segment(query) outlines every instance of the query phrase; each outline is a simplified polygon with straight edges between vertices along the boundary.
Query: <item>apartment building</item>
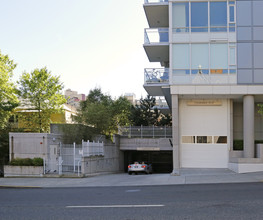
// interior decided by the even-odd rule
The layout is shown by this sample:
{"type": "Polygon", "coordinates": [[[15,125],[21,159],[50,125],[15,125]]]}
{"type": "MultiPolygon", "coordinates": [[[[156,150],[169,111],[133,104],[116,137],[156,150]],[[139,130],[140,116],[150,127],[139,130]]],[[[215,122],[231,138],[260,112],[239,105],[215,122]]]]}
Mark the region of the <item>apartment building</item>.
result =
{"type": "Polygon", "coordinates": [[[258,114],[258,103],[263,103],[263,1],[259,0],[226,1],[216,0],[205,1],[193,0],[188,1],[160,0],[145,0],[143,6],[149,26],[145,31],[144,49],[150,62],[160,62],[160,68],[145,68],[144,73],[145,78],[144,87],[149,95],[165,97],[173,117],[173,174],[179,174],[181,168],[228,168],[238,172],[250,172],[263,170],[263,159],[260,155],[260,149],[255,147],[255,141],[263,141],[263,123],[262,116],[258,114]],[[243,149],[236,149],[235,145],[236,141],[243,142],[243,149]]]}
{"type": "Polygon", "coordinates": [[[66,91],[65,89],[65,97],[67,100],[67,104],[72,106],[76,108],[79,108],[80,106],[80,101],[85,101],[86,99],[86,98],[85,94],[80,94],[76,91],[72,91],[71,89],[67,89],[66,91]]]}

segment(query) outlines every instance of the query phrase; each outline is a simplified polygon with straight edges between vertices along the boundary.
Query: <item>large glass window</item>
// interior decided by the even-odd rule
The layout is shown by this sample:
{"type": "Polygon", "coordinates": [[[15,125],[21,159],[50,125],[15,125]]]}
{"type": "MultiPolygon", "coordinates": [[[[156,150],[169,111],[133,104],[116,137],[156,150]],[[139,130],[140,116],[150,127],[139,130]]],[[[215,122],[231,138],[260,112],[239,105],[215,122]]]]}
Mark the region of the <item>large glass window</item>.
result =
{"type": "Polygon", "coordinates": [[[210,47],[210,63],[211,73],[227,73],[228,65],[228,48],[227,44],[223,44],[211,44],[210,47]],[[213,72],[214,71],[216,72],[213,72]]]}
{"type": "Polygon", "coordinates": [[[208,73],[208,71],[203,71],[206,69],[209,69],[209,45],[207,44],[192,44],[191,53],[191,67],[193,71],[194,69],[196,73],[199,68],[201,68],[204,74],[206,72],[208,73]]]}
{"type": "Polygon", "coordinates": [[[235,1],[219,1],[201,2],[197,2],[193,1],[191,2],[181,2],[173,3],[172,11],[173,16],[172,20],[173,28],[174,33],[187,32],[191,31],[192,32],[208,32],[208,30],[212,32],[228,32],[227,27],[231,33],[235,31],[236,14],[235,13],[235,1]]]}
{"type": "Polygon", "coordinates": [[[189,3],[187,2],[183,3],[174,3],[173,6],[173,27],[175,31],[176,32],[189,32],[189,3]]]}
{"type": "Polygon", "coordinates": [[[206,2],[191,2],[191,31],[194,32],[207,32],[208,30],[208,3],[206,2]]]}
{"type": "Polygon", "coordinates": [[[227,30],[227,2],[210,2],[210,31],[213,32],[226,32],[227,30]]]}
{"type": "Polygon", "coordinates": [[[190,69],[190,62],[189,49],[189,45],[187,44],[177,44],[173,45],[173,69],[190,69]]]}
{"type": "Polygon", "coordinates": [[[236,74],[236,43],[215,43],[207,44],[198,44],[173,44],[172,49],[172,58],[173,56],[172,70],[174,75],[197,74],[201,70],[203,74],[236,74]]]}

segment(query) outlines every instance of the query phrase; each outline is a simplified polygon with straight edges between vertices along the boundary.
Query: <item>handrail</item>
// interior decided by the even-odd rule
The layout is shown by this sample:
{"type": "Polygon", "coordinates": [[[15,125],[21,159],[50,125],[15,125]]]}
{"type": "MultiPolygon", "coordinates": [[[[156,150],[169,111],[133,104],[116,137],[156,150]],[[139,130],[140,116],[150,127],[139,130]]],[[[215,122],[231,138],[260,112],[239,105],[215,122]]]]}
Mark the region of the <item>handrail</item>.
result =
{"type": "Polygon", "coordinates": [[[169,29],[167,28],[145,28],[144,33],[144,40],[145,44],[160,43],[169,43],[169,29]]]}
{"type": "Polygon", "coordinates": [[[145,69],[144,70],[144,82],[148,84],[149,83],[169,83],[169,68],[147,68],[145,69]]]}

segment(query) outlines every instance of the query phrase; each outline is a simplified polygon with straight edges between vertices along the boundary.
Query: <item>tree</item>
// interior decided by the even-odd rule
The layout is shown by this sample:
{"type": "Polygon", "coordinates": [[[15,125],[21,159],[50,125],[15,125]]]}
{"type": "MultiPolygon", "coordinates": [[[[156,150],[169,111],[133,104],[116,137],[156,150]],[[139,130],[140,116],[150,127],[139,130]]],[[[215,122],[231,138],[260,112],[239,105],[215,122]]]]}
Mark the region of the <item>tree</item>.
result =
{"type": "Polygon", "coordinates": [[[61,92],[63,88],[63,84],[60,82],[60,78],[57,76],[52,76],[50,72],[45,68],[40,69],[36,69],[30,73],[24,72],[18,82],[19,86],[20,86],[18,91],[19,95],[26,103],[27,114],[20,114],[20,116],[23,121],[24,125],[34,129],[39,132],[49,132],[50,120],[51,114],[58,113],[63,111],[63,104],[66,103],[66,99],[64,97],[61,92]]]}
{"type": "Polygon", "coordinates": [[[259,109],[258,112],[260,114],[263,116],[263,104],[258,104],[259,109]]]}
{"type": "Polygon", "coordinates": [[[15,69],[16,65],[13,61],[9,59],[8,55],[4,55],[0,53],[0,129],[1,129],[5,128],[8,122],[8,120],[11,115],[14,108],[18,106],[18,100],[16,94],[15,86],[14,85],[10,80],[13,75],[13,70],[15,69]]]}
{"type": "Polygon", "coordinates": [[[140,100],[140,104],[138,105],[132,106],[131,111],[130,119],[134,126],[142,126],[140,125],[147,126],[154,125],[156,126],[171,125],[171,116],[162,114],[159,109],[155,107],[156,103],[156,99],[153,97],[148,95],[145,99],[141,98],[140,100]]]}
{"type": "Polygon", "coordinates": [[[155,98],[148,95],[147,96],[147,97],[143,99],[142,97],[140,100],[140,105],[136,105],[132,107],[131,121],[132,121],[135,126],[139,126],[144,125],[142,126],[156,125],[156,123],[160,115],[160,113],[157,108],[153,108],[156,104],[156,100],[155,98]]]}
{"type": "Polygon", "coordinates": [[[130,108],[131,105],[127,99],[123,97],[119,97],[117,100],[113,100],[110,96],[102,93],[101,89],[97,88],[90,91],[87,97],[86,101],[81,102],[78,116],[76,118],[77,121],[86,125],[95,127],[102,134],[110,136],[118,131],[118,126],[121,126],[129,124],[129,120],[130,108]]]}

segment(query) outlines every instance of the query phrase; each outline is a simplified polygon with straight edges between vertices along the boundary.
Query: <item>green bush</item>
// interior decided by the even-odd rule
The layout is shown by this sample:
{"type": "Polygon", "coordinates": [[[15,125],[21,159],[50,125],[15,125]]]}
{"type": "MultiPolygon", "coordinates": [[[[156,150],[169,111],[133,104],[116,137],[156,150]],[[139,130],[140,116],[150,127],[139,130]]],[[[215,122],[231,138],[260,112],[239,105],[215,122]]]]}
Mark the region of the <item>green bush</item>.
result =
{"type": "Polygon", "coordinates": [[[33,166],[43,166],[43,159],[41,158],[33,158],[32,160],[33,166]]]}
{"type": "Polygon", "coordinates": [[[9,165],[18,166],[43,166],[43,159],[41,158],[32,158],[34,159],[28,158],[17,158],[13,159],[10,163],[9,161],[9,165]]]}
{"type": "Polygon", "coordinates": [[[240,151],[244,150],[243,149],[243,140],[234,140],[233,143],[233,150],[240,151]]]}
{"type": "MultiPolygon", "coordinates": [[[[243,140],[234,140],[233,143],[233,150],[242,151],[243,149],[243,140]]],[[[255,144],[258,144],[263,143],[263,140],[255,140],[255,144]]]]}

